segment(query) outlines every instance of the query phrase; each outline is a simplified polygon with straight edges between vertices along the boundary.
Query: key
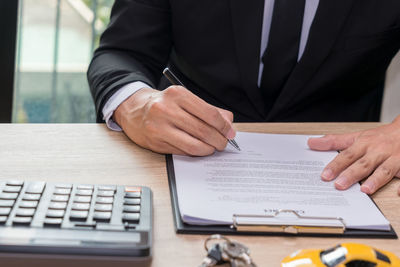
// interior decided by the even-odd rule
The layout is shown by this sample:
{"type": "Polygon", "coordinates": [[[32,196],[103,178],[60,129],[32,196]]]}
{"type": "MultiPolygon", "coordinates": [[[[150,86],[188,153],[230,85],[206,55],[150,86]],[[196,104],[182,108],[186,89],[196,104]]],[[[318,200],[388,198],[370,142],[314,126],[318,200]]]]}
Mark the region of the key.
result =
{"type": "Polygon", "coordinates": [[[65,211],[63,210],[48,210],[46,214],[46,217],[49,218],[63,218],[65,213],[65,211]]]}
{"type": "Polygon", "coordinates": [[[6,186],[5,188],[4,186],[3,192],[8,193],[18,193],[20,192],[22,187],[20,186],[6,186]]]}
{"type": "Polygon", "coordinates": [[[0,193],[0,199],[5,200],[13,200],[17,199],[18,195],[18,193],[0,193]]]}
{"type": "Polygon", "coordinates": [[[141,196],[141,192],[125,192],[125,198],[140,198],[141,196]]]}
{"type": "Polygon", "coordinates": [[[31,201],[36,201],[40,199],[41,197],[41,195],[37,194],[25,194],[22,199],[24,200],[31,201]]]}
{"type": "Polygon", "coordinates": [[[38,201],[21,201],[19,205],[20,208],[36,208],[38,205],[38,201]]]}
{"type": "Polygon", "coordinates": [[[16,200],[0,200],[0,207],[12,207],[14,205],[15,201],[16,200]]]}
{"type": "Polygon", "coordinates": [[[124,205],[123,210],[123,212],[130,213],[136,213],[140,212],[140,205],[124,205]]]}
{"type": "Polygon", "coordinates": [[[122,218],[123,222],[127,222],[130,223],[128,222],[137,223],[140,219],[140,214],[138,213],[123,213],[122,218]]]}
{"type": "Polygon", "coordinates": [[[203,260],[199,267],[209,267],[213,266],[220,265],[226,262],[222,257],[222,252],[220,243],[214,243],[208,250],[207,255],[203,260]]]}
{"type": "Polygon", "coordinates": [[[114,196],[114,191],[107,191],[101,190],[103,191],[98,191],[97,193],[97,197],[110,197],[114,196]]]}
{"type": "Polygon", "coordinates": [[[6,182],[6,185],[13,186],[23,186],[24,182],[23,181],[15,180],[10,180],[6,182]]]}
{"type": "Polygon", "coordinates": [[[116,186],[110,185],[106,185],[102,186],[98,186],[98,190],[107,191],[111,191],[116,192],[114,191],[118,188],[116,186]]]}
{"type": "Polygon", "coordinates": [[[13,221],[13,225],[30,225],[32,220],[32,217],[14,217],[13,221]]]}
{"type": "Polygon", "coordinates": [[[57,188],[72,189],[72,184],[57,184],[56,183],[55,188],[57,188]]]}
{"type": "Polygon", "coordinates": [[[89,189],[78,189],[75,194],[75,195],[80,196],[91,196],[93,193],[93,191],[89,189]]]}
{"type": "Polygon", "coordinates": [[[35,213],[35,209],[33,208],[21,208],[16,211],[16,216],[21,217],[33,217],[33,216],[35,213]]]}
{"type": "Polygon", "coordinates": [[[124,200],[124,205],[140,205],[141,201],[141,199],[139,198],[127,198],[125,199],[124,200]]]}
{"type": "Polygon", "coordinates": [[[72,208],[72,210],[76,210],[87,211],[90,209],[90,204],[88,203],[73,203],[72,208]]]}
{"type": "Polygon", "coordinates": [[[93,220],[98,221],[109,222],[111,218],[112,213],[110,212],[94,212],[93,216],[93,220]]]}
{"type": "Polygon", "coordinates": [[[94,209],[95,211],[106,212],[111,212],[112,210],[113,205],[111,204],[96,204],[94,209]]]}
{"type": "Polygon", "coordinates": [[[114,202],[114,198],[112,197],[97,197],[96,200],[96,204],[112,204],[114,202]]]}
{"type": "Polygon", "coordinates": [[[74,201],[74,202],[81,203],[90,203],[91,201],[91,196],[75,196],[74,201]]]}
{"type": "Polygon", "coordinates": [[[231,264],[231,267],[256,267],[256,266],[252,261],[251,257],[249,256],[250,252],[249,248],[243,244],[240,243],[235,241],[230,241],[232,242],[226,242],[222,243],[221,248],[222,246],[222,256],[225,260],[229,260],[231,264]]]}
{"type": "Polygon", "coordinates": [[[70,195],[71,191],[71,189],[67,188],[56,188],[53,193],[55,195],[70,195]]]}
{"type": "Polygon", "coordinates": [[[45,186],[45,182],[33,182],[31,183],[30,183],[25,191],[25,193],[38,194],[42,194],[44,190],[45,186]]]}
{"type": "Polygon", "coordinates": [[[93,190],[94,188],[94,186],[92,185],[87,185],[81,184],[83,185],[79,185],[78,184],[77,189],[82,190],[93,190]]]}
{"type": "Polygon", "coordinates": [[[48,209],[57,210],[65,210],[67,206],[67,202],[50,202],[48,209]]]}
{"type": "Polygon", "coordinates": [[[72,210],[70,213],[70,220],[75,221],[86,221],[89,213],[87,212],[89,211],[82,211],[72,210]]]}
{"type": "Polygon", "coordinates": [[[67,202],[69,198],[69,196],[67,195],[53,195],[51,199],[51,201],[56,202],[67,202]]]}

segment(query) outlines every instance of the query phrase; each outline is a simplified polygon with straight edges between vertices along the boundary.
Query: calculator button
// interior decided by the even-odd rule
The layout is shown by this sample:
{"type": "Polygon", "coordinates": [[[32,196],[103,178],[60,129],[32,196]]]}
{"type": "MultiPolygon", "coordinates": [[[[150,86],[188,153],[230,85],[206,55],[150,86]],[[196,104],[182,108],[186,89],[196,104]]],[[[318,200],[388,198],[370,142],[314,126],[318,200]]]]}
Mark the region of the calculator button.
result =
{"type": "Polygon", "coordinates": [[[93,193],[93,191],[91,190],[84,189],[80,189],[76,191],[75,195],[80,196],[91,196],[93,193]]]}
{"type": "Polygon", "coordinates": [[[10,180],[6,182],[6,185],[11,186],[23,186],[24,182],[25,181],[15,180],[10,180]]]}
{"type": "Polygon", "coordinates": [[[15,201],[13,200],[0,200],[0,207],[12,207],[14,205],[15,201]]]}
{"type": "Polygon", "coordinates": [[[93,219],[96,221],[108,221],[106,222],[110,221],[112,212],[95,212],[93,216],[93,219]]]}
{"type": "Polygon", "coordinates": [[[38,194],[42,194],[44,190],[45,186],[45,182],[33,182],[29,184],[25,192],[27,193],[38,194]]]}
{"type": "Polygon", "coordinates": [[[17,199],[18,195],[17,193],[0,193],[0,199],[7,200],[13,200],[17,199]]]}
{"type": "Polygon", "coordinates": [[[73,200],[74,202],[83,203],[90,203],[91,201],[91,197],[89,196],[75,196],[74,200],[73,200]]]}
{"type": "Polygon", "coordinates": [[[114,191],[98,191],[97,194],[98,197],[110,197],[114,196],[114,191]]]}
{"type": "Polygon", "coordinates": [[[72,208],[72,210],[77,210],[88,211],[90,208],[90,204],[88,203],[73,203],[72,208]]]}
{"type": "Polygon", "coordinates": [[[63,210],[48,210],[46,214],[46,217],[51,218],[63,218],[63,217],[65,213],[65,211],[63,210]]]}
{"type": "Polygon", "coordinates": [[[141,192],[141,187],[126,186],[125,188],[125,192],[141,192]]]}
{"type": "Polygon", "coordinates": [[[31,221],[32,221],[32,217],[15,217],[13,220],[13,225],[30,225],[31,221]]]}
{"type": "Polygon", "coordinates": [[[125,205],[123,208],[123,212],[132,213],[136,213],[140,212],[140,205],[125,205]]]}
{"type": "Polygon", "coordinates": [[[115,191],[117,187],[115,186],[110,185],[107,185],[103,186],[98,186],[98,190],[101,191],[99,190],[106,191],[115,191]]]}
{"type": "Polygon", "coordinates": [[[67,202],[69,198],[69,196],[67,195],[53,195],[51,199],[51,201],[58,202],[67,202]]]}
{"type": "Polygon", "coordinates": [[[62,188],[67,189],[72,189],[72,184],[57,184],[56,183],[55,188],[59,188],[64,189],[62,188]]]}
{"type": "Polygon", "coordinates": [[[92,185],[79,185],[78,184],[77,189],[82,190],[93,190],[94,186],[92,185]]]}
{"type": "Polygon", "coordinates": [[[65,210],[67,206],[67,202],[50,202],[48,209],[59,210],[65,210]]]}
{"type": "Polygon", "coordinates": [[[140,205],[141,201],[141,199],[139,198],[127,198],[125,199],[124,200],[124,205],[140,205]]]}
{"type": "Polygon", "coordinates": [[[3,192],[10,193],[18,193],[20,192],[22,187],[20,186],[6,186],[5,188],[4,186],[3,192]]]}
{"type": "Polygon", "coordinates": [[[88,211],[74,211],[74,210],[70,212],[70,220],[81,220],[85,221],[87,219],[88,215],[88,211]]]}
{"type": "Polygon", "coordinates": [[[25,217],[33,217],[34,213],[35,213],[35,209],[21,208],[16,211],[16,216],[25,217]]]}
{"type": "Polygon", "coordinates": [[[140,218],[140,214],[138,213],[123,213],[122,220],[125,222],[138,222],[140,218]]]}
{"type": "Polygon", "coordinates": [[[125,198],[140,198],[141,196],[141,192],[125,192],[125,198]]]}
{"type": "Polygon", "coordinates": [[[35,201],[40,199],[41,195],[37,194],[25,194],[22,199],[24,200],[31,201],[35,201]]]}
{"type": "Polygon", "coordinates": [[[5,224],[6,222],[8,217],[6,216],[0,216],[0,224],[5,224]]]}
{"type": "Polygon", "coordinates": [[[11,208],[0,208],[0,216],[8,216],[11,211],[11,208]]]}
{"type": "Polygon", "coordinates": [[[113,205],[111,204],[96,204],[94,209],[95,211],[108,212],[112,211],[112,209],[113,205]]]}
{"type": "Polygon", "coordinates": [[[44,222],[44,226],[57,227],[61,226],[62,223],[62,219],[60,218],[45,218],[44,222]]]}
{"type": "Polygon", "coordinates": [[[36,208],[38,204],[38,201],[21,201],[19,205],[20,208],[36,208]]]}
{"type": "Polygon", "coordinates": [[[112,204],[114,200],[114,198],[112,197],[97,197],[96,200],[96,204],[112,204]]]}
{"type": "Polygon", "coordinates": [[[55,189],[53,194],[56,195],[70,195],[71,191],[71,189],[63,188],[57,188],[55,189]]]}

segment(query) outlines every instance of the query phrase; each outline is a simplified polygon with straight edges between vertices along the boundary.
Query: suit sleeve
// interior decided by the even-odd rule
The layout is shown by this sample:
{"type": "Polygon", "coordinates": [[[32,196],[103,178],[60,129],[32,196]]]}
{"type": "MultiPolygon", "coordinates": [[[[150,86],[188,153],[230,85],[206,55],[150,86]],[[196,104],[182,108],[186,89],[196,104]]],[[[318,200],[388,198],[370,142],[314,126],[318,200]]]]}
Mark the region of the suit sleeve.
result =
{"type": "Polygon", "coordinates": [[[98,122],[102,122],[102,109],[106,101],[110,98],[113,93],[126,84],[136,81],[140,81],[148,84],[156,89],[162,74],[162,70],[167,64],[172,45],[170,9],[167,0],[116,0],[112,9],[110,22],[107,28],[101,37],[99,47],[95,52],[87,73],[88,80],[92,96],[94,100],[96,108],[98,122]]]}

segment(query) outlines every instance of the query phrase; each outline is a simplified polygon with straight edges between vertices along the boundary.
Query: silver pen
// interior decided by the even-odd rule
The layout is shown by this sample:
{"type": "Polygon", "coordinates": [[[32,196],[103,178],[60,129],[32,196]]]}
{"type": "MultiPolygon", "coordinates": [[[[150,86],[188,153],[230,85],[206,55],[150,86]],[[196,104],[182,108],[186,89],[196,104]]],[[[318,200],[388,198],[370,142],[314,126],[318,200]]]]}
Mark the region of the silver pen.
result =
{"type": "MultiPolygon", "coordinates": [[[[178,85],[182,86],[186,88],[182,82],[173,74],[169,68],[165,68],[163,72],[164,76],[174,85],[178,85]]],[[[242,150],[240,148],[234,139],[228,139],[228,143],[230,144],[235,148],[240,151],[242,150]]]]}

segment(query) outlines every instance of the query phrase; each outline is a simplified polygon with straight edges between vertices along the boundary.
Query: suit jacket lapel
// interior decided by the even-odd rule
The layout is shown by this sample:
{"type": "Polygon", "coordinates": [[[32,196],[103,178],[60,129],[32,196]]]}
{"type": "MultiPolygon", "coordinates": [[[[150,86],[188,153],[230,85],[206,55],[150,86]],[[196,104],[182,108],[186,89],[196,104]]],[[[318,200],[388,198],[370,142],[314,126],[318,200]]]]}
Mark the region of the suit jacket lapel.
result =
{"type": "Polygon", "coordinates": [[[313,76],[329,54],[339,34],[340,33],[353,5],[354,0],[320,0],[318,8],[312,25],[310,31],[307,44],[305,50],[301,59],[293,71],[286,84],[274,105],[271,111],[267,116],[267,120],[273,119],[289,105],[302,100],[297,96],[304,94],[300,92],[307,89],[303,87],[313,76]]]}
{"type": "Polygon", "coordinates": [[[261,37],[262,26],[264,6],[264,0],[252,0],[248,1],[244,0],[230,0],[230,4],[234,36],[238,61],[239,69],[241,76],[242,86],[254,107],[263,118],[264,116],[264,104],[262,96],[257,84],[259,68],[261,37]]]}

